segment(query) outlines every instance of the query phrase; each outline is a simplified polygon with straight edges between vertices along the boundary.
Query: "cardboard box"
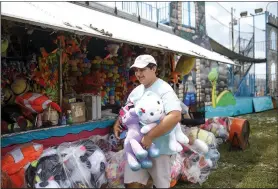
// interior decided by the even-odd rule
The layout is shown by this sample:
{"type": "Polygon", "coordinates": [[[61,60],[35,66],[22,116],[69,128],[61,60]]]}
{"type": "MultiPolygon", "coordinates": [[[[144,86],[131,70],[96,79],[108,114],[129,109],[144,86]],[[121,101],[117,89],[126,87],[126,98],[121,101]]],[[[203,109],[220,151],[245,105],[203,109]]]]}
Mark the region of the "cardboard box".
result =
{"type": "Polygon", "coordinates": [[[101,96],[87,95],[78,95],[78,98],[82,99],[85,103],[86,109],[86,115],[87,121],[92,120],[97,120],[102,118],[101,113],[101,96]]]}
{"type": "Polygon", "coordinates": [[[86,111],[85,102],[78,102],[74,103],[71,103],[66,105],[66,109],[69,110],[71,110],[73,123],[78,123],[85,122],[86,120],[86,111]]]}

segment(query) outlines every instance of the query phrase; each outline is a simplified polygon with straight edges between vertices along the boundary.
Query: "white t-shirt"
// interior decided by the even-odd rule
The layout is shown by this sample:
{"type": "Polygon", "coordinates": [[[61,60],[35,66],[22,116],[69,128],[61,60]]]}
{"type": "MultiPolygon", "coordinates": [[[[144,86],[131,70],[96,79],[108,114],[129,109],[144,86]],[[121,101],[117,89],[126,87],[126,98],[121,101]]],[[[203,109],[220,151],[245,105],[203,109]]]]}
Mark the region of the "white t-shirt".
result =
{"type": "MultiPolygon", "coordinates": [[[[157,94],[162,100],[164,106],[165,112],[166,115],[170,112],[175,110],[182,111],[181,104],[181,102],[172,88],[169,84],[161,79],[158,78],[151,86],[147,88],[142,84],[136,87],[130,94],[126,102],[131,101],[136,105],[136,104],[140,99],[146,91],[151,91],[157,94]]],[[[153,141],[156,146],[156,147],[160,149],[160,154],[175,154],[175,152],[171,151],[169,148],[169,133],[158,138],[153,141]]]]}

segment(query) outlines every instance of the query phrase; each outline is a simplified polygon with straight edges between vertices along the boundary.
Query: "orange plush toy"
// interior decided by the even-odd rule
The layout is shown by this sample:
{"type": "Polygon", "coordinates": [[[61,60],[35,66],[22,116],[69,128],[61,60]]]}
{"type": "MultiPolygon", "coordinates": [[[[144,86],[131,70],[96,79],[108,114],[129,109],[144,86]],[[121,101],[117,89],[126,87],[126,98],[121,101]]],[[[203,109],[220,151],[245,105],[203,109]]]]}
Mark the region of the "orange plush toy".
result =
{"type": "Polygon", "coordinates": [[[1,161],[1,165],[2,167],[1,171],[7,173],[11,180],[15,188],[23,188],[24,186],[24,181],[25,169],[27,169],[27,165],[33,161],[38,159],[42,153],[43,151],[43,145],[39,144],[28,143],[13,150],[5,155],[1,161]]]}

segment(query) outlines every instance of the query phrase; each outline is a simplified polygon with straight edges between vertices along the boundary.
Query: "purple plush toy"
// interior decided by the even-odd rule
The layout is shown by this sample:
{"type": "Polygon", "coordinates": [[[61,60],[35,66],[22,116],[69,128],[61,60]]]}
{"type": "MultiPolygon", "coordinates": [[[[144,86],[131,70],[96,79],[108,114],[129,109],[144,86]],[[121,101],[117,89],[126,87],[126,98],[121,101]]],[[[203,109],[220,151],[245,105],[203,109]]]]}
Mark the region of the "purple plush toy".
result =
{"type": "Polygon", "coordinates": [[[154,144],[146,151],[141,145],[140,143],[142,139],[143,135],[140,131],[139,119],[138,116],[135,111],[134,105],[131,102],[124,107],[120,110],[120,116],[122,125],[126,126],[128,130],[126,136],[124,143],[124,148],[127,161],[130,167],[133,171],[137,171],[141,169],[139,168],[147,169],[152,167],[152,162],[149,157],[154,158],[155,158],[159,156],[159,151],[155,146],[154,144]]]}

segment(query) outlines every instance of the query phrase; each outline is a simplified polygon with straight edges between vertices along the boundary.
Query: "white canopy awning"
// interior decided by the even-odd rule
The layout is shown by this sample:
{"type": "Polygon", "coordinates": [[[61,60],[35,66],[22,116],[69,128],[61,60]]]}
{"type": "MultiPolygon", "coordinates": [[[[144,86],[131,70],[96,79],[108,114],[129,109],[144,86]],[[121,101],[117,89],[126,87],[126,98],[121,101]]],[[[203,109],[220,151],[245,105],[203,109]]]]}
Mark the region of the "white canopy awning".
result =
{"type": "Polygon", "coordinates": [[[64,30],[74,32],[82,35],[86,35],[98,37],[109,40],[114,40],[122,42],[127,42],[139,45],[162,49],[163,49],[183,54],[190,56],[212,60],[228,64],[235,64],[233,61],[217,53],[208,50],[197,45],[178,36],[156,29],[115,16],[94,10],[68,2],[1,2],[1,15],[7,17],[12,20],[24,22],[45,27],[53,28],[59,30],[64,30]],[[110,33],[111,35],[104,34],[101,30],[110,33]]]}

